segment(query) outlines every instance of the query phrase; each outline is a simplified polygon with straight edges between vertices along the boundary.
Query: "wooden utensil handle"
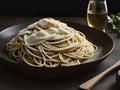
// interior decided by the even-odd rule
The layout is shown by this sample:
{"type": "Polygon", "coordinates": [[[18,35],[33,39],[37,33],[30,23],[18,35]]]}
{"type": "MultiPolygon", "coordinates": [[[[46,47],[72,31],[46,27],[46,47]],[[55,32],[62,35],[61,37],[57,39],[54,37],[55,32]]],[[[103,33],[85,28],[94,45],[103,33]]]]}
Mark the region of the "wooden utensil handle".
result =
{"type": "Polygon", "coordinates": [[[91,79],[84,83],[79,86],[81,89],[85,90],[89,90],[100,80],[106,75],[115,69],[119,66],[120,66],[120,61],[119,61],[112,66],[100,74],[91,79]]]}

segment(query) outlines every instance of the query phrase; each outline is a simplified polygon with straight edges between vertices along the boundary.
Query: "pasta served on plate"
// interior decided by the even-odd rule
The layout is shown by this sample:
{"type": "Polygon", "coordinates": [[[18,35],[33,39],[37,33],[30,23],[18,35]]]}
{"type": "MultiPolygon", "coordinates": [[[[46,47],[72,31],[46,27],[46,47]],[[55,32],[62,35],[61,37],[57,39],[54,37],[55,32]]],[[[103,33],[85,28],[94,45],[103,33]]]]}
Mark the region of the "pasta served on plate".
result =
{"type": "Polygon", "coordinates": [[[88,41],[83,33],[74,29],[71,27],[70,27],[65,23],[59,21],[52,18],[44,18],[28,26],[19,32],[7,45],[6,49],[9,53],[9,55],[13,56],[17,61],[28,64],[29,65],[35,67],[49,67],[66,66],[70,66],[77,65],[81,64],[82,61],[93,57],[97,49],[97,46],[88,41]]]}

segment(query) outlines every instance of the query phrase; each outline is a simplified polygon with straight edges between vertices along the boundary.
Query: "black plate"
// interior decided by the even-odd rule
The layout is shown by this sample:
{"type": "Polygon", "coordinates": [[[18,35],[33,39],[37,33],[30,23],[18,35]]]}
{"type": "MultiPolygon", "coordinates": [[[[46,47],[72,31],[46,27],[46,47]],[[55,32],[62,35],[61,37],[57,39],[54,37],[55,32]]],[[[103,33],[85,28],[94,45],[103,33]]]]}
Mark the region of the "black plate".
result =
{"type": "Polygon", "coordinates": [[[81,74],[86,71],[90,70],[90,68],[94,67],[100,63],[100,62],[104,60],[104,58],[108,56],[111,52],[113,49],[113,40],[105,33],[99,30],[91,28],[90,27],[78,24],[69,22],[67,22],[68,25],[82,32],[86,35],[87,39],[93,43],[98,46],[98,51],[95,56],[91,59],[85,61],[81,64],[76,66],[64,67],[49,68],[43,67],[41,68],[33,67],[16,62],[15,60],[8,56],[5,50],[6,45],[19,31],[29,25],[31,23],[26,23],[18,25],[15,25],[7,28],[0,32],[0,54],[1,62],[3,62],[3,64],[7,64],[5,65],[15,68],[13,69],[22,72],[20,73],[25,73],[27,75],[39,76],[44,77],[51,77],[66,76],[70,76],[74,74],[81,74]],[[84,67],[84,71],[83,69],[84,67]]]}

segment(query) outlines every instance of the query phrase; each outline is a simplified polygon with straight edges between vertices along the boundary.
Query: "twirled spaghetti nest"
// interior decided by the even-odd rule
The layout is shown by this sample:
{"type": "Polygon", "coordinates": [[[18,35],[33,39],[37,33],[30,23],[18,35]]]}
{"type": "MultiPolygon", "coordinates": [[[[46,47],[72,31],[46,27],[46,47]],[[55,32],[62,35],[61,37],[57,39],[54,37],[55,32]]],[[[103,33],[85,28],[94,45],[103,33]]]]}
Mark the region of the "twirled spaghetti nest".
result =
{"type": "Polygon", "coordinates": [[[41,20],[29,26],[23,30],[19,32],[19,34],[10,41],[7,45],[7,50],[11,56],[13,56],[17,61],[25,63],[31,66],[38,67],[48,67],[67,66],[71,66],[81,64],[81,61],[93,57],[97,49],[97,47],[86,39],[85,35],[81,32],[69,27],[65,24],[64,23],[59,25],[59,24],[48,22],[51,20],[53,20],[54,19],[50,19],[47,21],[44,20],[44,25],[39,23],[41,22],[42,24],[43,21],[41,21],[41,20]],[[68,30],[70,32],[62,33],[57,31],[57,33],[53,32],[50,32],[47,34],[44,33],[45,30],[46,32],[50,31],[51,26],[52,27],[58,29],[62,27],[64,30],[68,30]],[[49,23],[46,24],[50,26],[49,27],[45,27],[46,23],[47,22],[49,23]],[[52,34],[54,36],[51,38],[52,34]],[[60,26],[61,25],[63,26],[60,26]],[[43,36],[40,36],[41,35],[43,36]]]}

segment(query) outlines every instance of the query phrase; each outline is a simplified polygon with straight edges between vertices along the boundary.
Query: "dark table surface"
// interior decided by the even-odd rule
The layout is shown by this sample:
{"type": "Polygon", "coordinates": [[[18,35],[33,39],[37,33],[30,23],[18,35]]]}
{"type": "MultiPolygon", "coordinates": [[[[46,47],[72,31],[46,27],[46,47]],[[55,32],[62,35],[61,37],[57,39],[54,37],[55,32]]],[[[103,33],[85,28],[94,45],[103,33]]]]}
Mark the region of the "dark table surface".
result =
{"type": "MultiPolygon", "coordinates": [[[[96,68],[91,71],[89,71],[89,74],[85,74],[82,76],[74,76],[70,78],[53,79],[35,79],[32,77],[30,77],[28,78],[19,73],[12,70],[13,69],[8,68],[5,66],[1,64],[0,65],[0,90],[80,90],[78,86],[80,84],[93,77],[100,73],[112,65],[120,59],[120,39],[117,38],[116,34],[109,32],[111,31],[106,31],[114,41],[114,45],[115,45],[114,49],[110,55],[101,63],[96,68]]],[[[10,26],[14,25],[19,24],[30,21],[34,21],[33,22],[40,19],[39,17],[0,17],[0,31],[10,26]]],[[[108,75],[99,82],[92,90],[120,90],[117,86],[116,83],[116,71],[115,71],[108,75]]],[[[57,16],[57,19],[74,22],[81,24],[87,25],[87,23],[86,18],[78,17],[65,17],[67,18],[60,17],[58,18],[57,16]]],[[[1,45],[1,41],[0,43],[1,45]]]]}

